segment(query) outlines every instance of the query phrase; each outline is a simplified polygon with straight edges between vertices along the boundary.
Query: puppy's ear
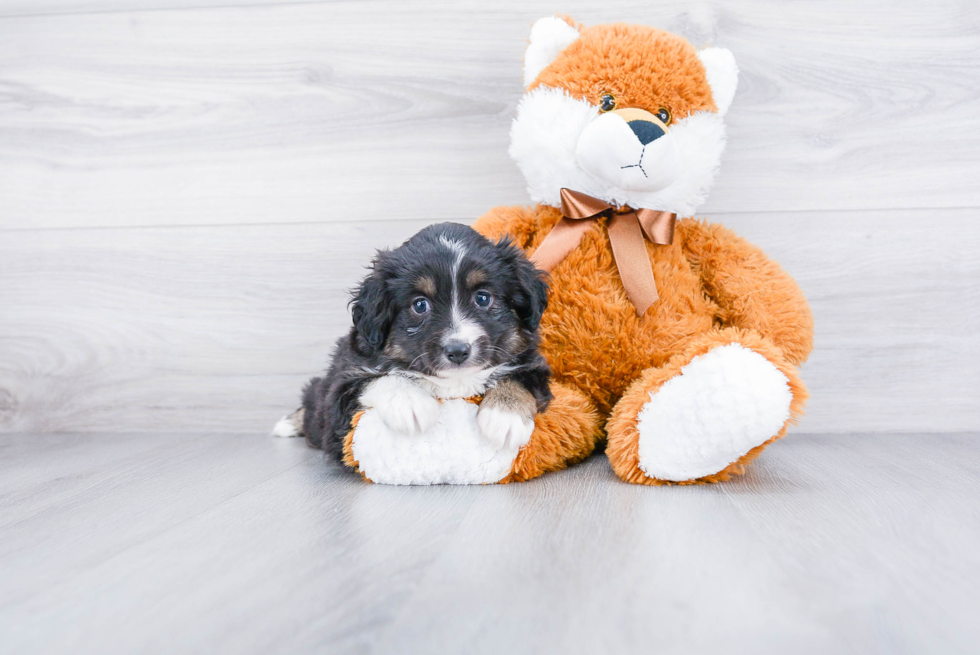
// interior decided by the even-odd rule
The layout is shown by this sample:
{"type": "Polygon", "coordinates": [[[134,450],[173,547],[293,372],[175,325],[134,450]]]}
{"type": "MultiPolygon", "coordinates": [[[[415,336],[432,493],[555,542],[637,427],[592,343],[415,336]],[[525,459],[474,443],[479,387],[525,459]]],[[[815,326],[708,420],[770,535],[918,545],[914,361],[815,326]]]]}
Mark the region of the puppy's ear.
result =
{"type": "Polygon", "coordinates": [[[354,326],[359,336],[372,352],[380,351],[385,344],[395,313],[391,295],[382,272],[379,258],[375,263],[374,270],[364,279],[352,300],[352,314],[354,326]]]}
{"type": "Polygon", "coordinates": [[[509,263],[512,273],[512,293],[511,302],[523,327],[529,331],[535,331],[538,327],[543,314],[547,306],[548,294],[548,286],[545,280],[546,274],[535,267],[527,258],[524,252],[513,244],[509,237],[505,237],[495,245],[503,259],[509,263]]]}

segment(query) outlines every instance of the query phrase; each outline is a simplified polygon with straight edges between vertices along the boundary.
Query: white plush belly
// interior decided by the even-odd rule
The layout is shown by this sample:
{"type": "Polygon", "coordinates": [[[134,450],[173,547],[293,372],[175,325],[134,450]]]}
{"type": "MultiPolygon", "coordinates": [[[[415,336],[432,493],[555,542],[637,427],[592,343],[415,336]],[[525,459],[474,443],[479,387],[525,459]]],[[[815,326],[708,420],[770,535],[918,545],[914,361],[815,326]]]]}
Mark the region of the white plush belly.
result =
{"type": "Polygon", "coordinates": [[[476,421],[478,405],[459,399],[443,401],[438,423],[430,430],[422,435],[410,436],[390,430],[373,409],[366,410],[358,422],[352,438],[351,449],[360,470],[367,478],[376,483],[402,485],[457,484],[495,483],[507,476],[519,449],[508,447],[498,451],[491,447],[479,434],[476,421]]]}

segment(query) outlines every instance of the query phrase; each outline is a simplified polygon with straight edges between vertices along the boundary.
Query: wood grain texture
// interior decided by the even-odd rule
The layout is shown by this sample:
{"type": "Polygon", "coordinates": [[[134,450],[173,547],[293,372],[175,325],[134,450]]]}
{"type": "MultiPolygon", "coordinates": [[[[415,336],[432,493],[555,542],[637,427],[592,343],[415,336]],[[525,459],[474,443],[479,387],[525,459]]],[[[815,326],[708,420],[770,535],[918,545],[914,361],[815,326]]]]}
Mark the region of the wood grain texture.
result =
{"type": "Polygon", "coordinates": [[[285,0],[279,1],[271,0],[0,0],[0,17],[17,17],[116,12],[138,12],[168,10],[197,10],[226,7],[250,7],[274,5],[321,4],[328,2],[336,2],[336,0],[285,0]]]}
{"type": "MultiPolygon", "coordinates": [[[[302,381],[324,367],[332,342],[347,328],[346,296],[376,247],[400,242],[423,225],[442,219],[470,222],[493,205],[526,202],[522,179],[506,154],[508,128],[520,91],[520,61],[529,23],[555,9],[545,2],[468,3],[310,2],[271,4],[217,0],[4,0],[0,2],[0,430],[257,431],[293,406],[302,381]]],[[[571,0],[561,8],[588,23],[618,20],[651,23],[734,51],[743,71],[721,174],[705,213],[759,244],[799,279],[815,309],[817,349],[802,373],[814,394],[802,431],[980,430],[980,343],[974,327],[980,317],[980,186],[980,90],[980,5],[970,2],[761,2],[622,1],[602,6],[571,0]]]]}
{"type": "MultiPolygon", "coordinates": [[[[0,343],[0,431],[176,430],[263,431],[298,403],[299,388],[311,376],[323,370],[334,341],[350,327],[346,295],[362,275],[376,244],[398,244],[424,224],[416,220],[375,223],[222,227],[12,231],[0,243],[0,343]]],[[[815,353],[802,371],[813,396],[801,431],[898,430],[966,430],[980,428],[980,333],[980,226],[976,210],[908,211],[710,215],[761,246],[799,280],[813,307],[817,324],[815,353]]]]}
{"type": "MultiPolygon", "coordinates": [[[[30,2],[31,13],[104,10],[100,13],[0,17],[0,228],[342,221],[398,218],[471,220],[491,206],[522,202],[524,183],[506,153],[508,127],[520,94],[520,63],[530,21],[555,11],[550,2],[457,3],[339,2],[206,8],[214,2],[139,2],[136,8],[179,8],[167,11],[120,11],[124,2],[30,2]]],[[[722,173],[706,212],[980,206],[980,116],[975,80],[980,78],[980,4],[950,0],[935,3],[813,0],[806,2],[622,2],[606,5],[569,0],[561,8],[588,23],[617,20],[654,24],[686,35],[696,43],[729,46],[741,65],[742,83],[729,119],[730,142],[722,173]]],[[[26,3],[6,3],[8,15],[23,12],[26,3]]]]}
{"type": "Polygon", "coordinates": [[[980,641],[980,555],[980,333],[980,90],[980,4],[966,1],[801,0],[562,2],[268,2],[261,0],[0,0],[0,650],[20,653],[328,652],[332,653],[531,652],[972,653],[980,641]],[[572,470],[507,487],[392,488],[364,483],[297,441],[257,437],[295,404],[302,382],[323,368],[333,340],[347,329],[346,295],[377,246],[394,245],[436,219],[469,222],[493,205],[525,203],[524,182],[507,156],[507,132],[520,92],[520,62],[529,24],[558,8],[587,23],[620,20],[653,24],[734,51],[743,75],[729,122],[729,147],[706,214],[760,245],[802,283],[817,316],[816,351],[802,372],[813,396],[801,428],[765,452],[747,475],[722,486],[650,489],[619,484],[601,454],[572,470]]]}
{"type": "Polygon", "coordinates": [[[0,463],[14,453],[23,466],[40,471],[54,457],[61,476],[25,478],[1,491],[0,518],[0,641],[9,652],[86,654],[204,652],[265,653],[536,653],[715,652],[756,653],[973,653],[980,638],[977,541],[980,535],[980,439],[977,434],[806,435],[769,448],[748,475],[725,485],[650,489],[619,483],[602,454],[573,469],[509,486],[402,488],[367,484],[294,440],[200,433],[144,435],[0,435],[0,463]],[[67,448],[82,457],[62,457],[67,448]]]}
{"type": "Polygon", "coordinates": [[[1,422],[6,429],[25,429],[25,421],[40,430],[164,430],[196,427],[228,431],[265,430],[267,422],[298,404],[299,390],[305,379],[324,369],[334,341],[348,329],[347,292],[363,275],[377,244],[399,243],[423,225],[417,221],[378,224],[312,225],[9,232],[0,244],[0,302],[4,307],[0,356],[1,422]]]}

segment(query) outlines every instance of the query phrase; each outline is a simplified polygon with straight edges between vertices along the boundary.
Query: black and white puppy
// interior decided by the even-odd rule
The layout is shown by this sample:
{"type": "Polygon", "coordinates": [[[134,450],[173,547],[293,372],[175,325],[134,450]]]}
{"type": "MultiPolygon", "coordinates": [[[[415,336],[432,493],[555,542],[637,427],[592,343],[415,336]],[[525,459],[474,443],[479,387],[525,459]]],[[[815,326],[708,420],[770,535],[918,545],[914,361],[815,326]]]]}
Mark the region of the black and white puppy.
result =
{"type": "Polygon", "coordinates": [[[530,439],[535,414],[545,409],[552,397],[549,390],[550,368],[538,351],[538,326],[547,302],[547,284],[521,250],[506,240],[493,244],[471,228],[460,224],[444,223],[425,228],[395,250],[378,251],[371,271],[352,296],[353,328],[337,342],[330,367],[323,377],[313,378],[304,389],[302,408],[279,422],[273,432],[278,436],[305,436],[310,445],[322,448],[339,458],[354,414],[361,408],[373,408],[392,430],[410,435],[426,432],[438,422],[441,404],[435,398],[457,398],[484,394],[476,419],[481,433],[494,447],[521,446],[530,439]]]}

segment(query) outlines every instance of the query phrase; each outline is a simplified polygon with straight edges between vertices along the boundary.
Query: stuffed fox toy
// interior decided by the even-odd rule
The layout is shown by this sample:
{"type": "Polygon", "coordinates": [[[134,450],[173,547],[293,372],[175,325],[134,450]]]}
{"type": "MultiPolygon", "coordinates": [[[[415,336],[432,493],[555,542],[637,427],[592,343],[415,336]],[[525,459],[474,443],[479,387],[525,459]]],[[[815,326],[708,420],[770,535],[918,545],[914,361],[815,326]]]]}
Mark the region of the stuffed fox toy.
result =
{"type": "MultiPolygon", "coordinates": [[[[724,228],[691,218],[705,198],[717,170],[725,142],[724,117],[735,95],[738,71],[732,53],[722,48],[695,49],[686,39],[650,27],[616,24],[583,28],[557,17],[539,20],[532,29],[524,63],[525,94],[512,127],[510,153],[525,176],[535,207],[497,207],[473,225],[488,238],[510,235],[542,267],[550,270],[550,303],[541,323],[542,351],[553,370],[553,387],[579,399],[580,415],[564,417],[569,424],[590,425],[580,439],[561,441],[590,451],[595,433],[605,432],[607,456],[616,474],[625,481],[646,484],[716,482],[737,474],[800,415],[808,393],[796,372],[812,349],[813,318],[804,296],[794,280],[758,249],[724,228]]],[[[534,434],[526,450],[557,442],[555,435],[534,434]]]]}
{"type": "MultiPolygon", "coordinates": [[[[697,49],[683,38],[650,27],[616,24],[583,28],[568,20],[553,16],[534,23],[524,61],[525,92],[512,127],[510,153],[525,176],[534,207],[496,207],[472,226],[489,239],[508,236],[550,275],[550,300],[541,321],[541,350],[551,366],[553,401],[536,419],[530,441],[517,452],[485,452],[476,435],[476,408],[459,399],[424,456],[405,444],[397,455],[385,442],[370,446],[371,432],[361,434],[361,451],[385,460],[374,466],[385,482],[507,482],[529,479],[586,458],[605,436],[607,455],[616,474],[626,482],[645,484],[721,482],[738,473],[799,416],[808,395],[796,371],[811,351],[813,320],[798,284],[758,249],[725,228],[693,219],[718,169],[725,142],[724,117],[734,97],[738,72],[732,53],[722,48],[697,49]],[[395,460],[413,473],[391,473],[395,460]]],[[[358,432],[352,429],[346,450],[348,463],[370,478],[357,452],[358,432]]]]}

